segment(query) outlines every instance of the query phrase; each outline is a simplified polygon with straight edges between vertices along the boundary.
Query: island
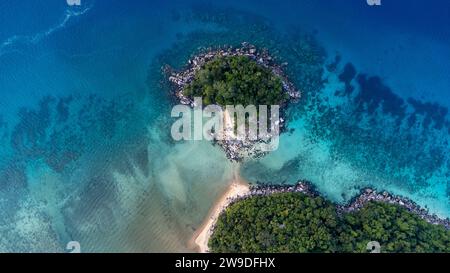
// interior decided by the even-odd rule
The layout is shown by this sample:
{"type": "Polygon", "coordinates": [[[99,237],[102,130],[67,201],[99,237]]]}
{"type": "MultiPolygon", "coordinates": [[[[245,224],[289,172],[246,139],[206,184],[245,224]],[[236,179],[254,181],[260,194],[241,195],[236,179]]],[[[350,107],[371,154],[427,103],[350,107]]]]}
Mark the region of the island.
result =
{"type": "Polygon", "coordinates": [[[450,252],[450,227],[448,219],[440,219],[434,215],[430,215],[411,201],[398,196],[393,196],[385,192],[379,193],[371,189],[366,189],[350,203],[344,206],[334,204],[318,194],[309,183],[301,182],[294,186],[270,186],[254,187],[244,196],[237,197],[228,202],[228,206],[224,208],[211,230],[211,236],[208,243],[210,252],[243,253],[285,253],[356,252],[363,253],[373,250],[368,247],[372,241],[380,245],[380,252],[392,252],[396,253],[411,252],[450,252]]]}
{"type": "Polygon", "coordinates": [[[194,108],[198,103],[194,98],[201,98],[202,108],[211,105],[216,105],[224,109],[223,127],[215,143],[221,146],[230,160],[239,161],[250,157],[254,158],[266,154],[267,150],[265,145],[272,136],[277,137],[285,126],[284,110],[289,103],[298,101],[300,93],[289,80],[283,70],[286,63],[279,64],[266,50],[258,48],[244,41],[241,47],[227,47],[215,49],[209,49],[194,56],[189,61],[184,69],[177,71],[169,67],[165,67],[165,72],[168,76],[168,80],[173,84],[173,94],[179,103],[190,106],[194,108]],[[244,107],[255,106],[257,116],[253,122],[246,111],[246,117],[248,125],[247,130],[253,123],[258,129],[258,138],[237,137],[238,133],[237,122],[238,117],[235,112],[229,112],[229,106],[233,107],[240,106],[244,107]],[[261,106],[270,107],[271,114],[267,119],[263,119],[265,125],[272,134],[265,135],[261,128],[261,106]],[[278,112],[276,116],[272,115],[275,108],[278,112]],[[265,137],[260,137],[261,133],[265,137]]]}

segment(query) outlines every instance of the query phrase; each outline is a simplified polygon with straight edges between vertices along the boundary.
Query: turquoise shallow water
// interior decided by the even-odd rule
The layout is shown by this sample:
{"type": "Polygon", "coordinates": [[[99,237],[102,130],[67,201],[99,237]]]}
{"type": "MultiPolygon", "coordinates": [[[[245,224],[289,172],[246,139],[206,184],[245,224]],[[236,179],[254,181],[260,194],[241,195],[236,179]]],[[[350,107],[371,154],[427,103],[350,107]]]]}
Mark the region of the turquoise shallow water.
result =
{"type": "Polygon", "coordinates": [[[447,4],[431,9],[425,25],[434,27],[435,32],[429,34],[419,25],[405,23],[405,19],[424,7],[418,4],[402,10],[406,17],[400,19],[395,12],[398,6],[390,6],[375,12],[356,0],[339,6],[336,1],[318,4],[307,1],[286,1],[282,6],[274,1],[264,1],[258,5],[251,1],[211,2],[176,1],[127,4],[123,1],[82,1],[82,7],[67,7],[64,2],[55,0],[42,7],[39,1],[29,1],[29,6],[3,3],[0,33],[0,91],[3,96],[0,107],[0,251],[64,251],[69,240],[79,240],[83,251],[189,251],[188,241],[207,213],[213,202],[231,179],[236,166],[227,161],[222,150],[208,142],[174,143],[170,137],[170,109],[173,104],[159,70],[165,63],[180,69],[189,57],[203,47],[228,44],[238,45],[245,40],[266,48],[282,62],[287,61],[290,78],[303,92],[302,100],[288,109],[289,129],[282,137],[279,149],[261,159],[244,162],[241,167],[241,175],[252,183],[293,183],[301,179],[310,180],[324,194],[336,202],[345,202],[366,186],[404,195],[443,217],[450,217],[449,192],[449,121],[447,112],[449,79],[446,73],[448,66],[442,57],[450,54],[446,21],[447,4]],[[20,19],[9,16],[27,10],[20,19]],[[346,32],[336,27],[337,22],[346,25],[346,32]],[[374,24],[374,18],[383,18],[385,23],[374,24]]]}
{"type": "Polygon", "coordinates": [[[295,183],[300,178],[311,181],[330,199],[337,202],[347,202],[364,187],[371,187],[408,197],[442,217],[449,217],[448,180],[448,133],[446,128],[437,129],[425,124],[422,116],[415,120],[418,115],[410,105],[405,104],[405,112],[400,115],[384,110],[386,106],[383,102],[377,104],[372,112],[365,106],[358,105],[362,90],[355,89],[351,95],[336,94],[336,90],[345,91],[345,83],[341,82],[335,74],[331,73],[327,77],[328,81],[323,89],[315,95],[314,102],[298,115],[298,119],[288,124],[291,132],[282,136],[279,149],[262,159],[244,163],[243,174],[248,180],[269,183],[280,181],[287,183],[295,183]]]}

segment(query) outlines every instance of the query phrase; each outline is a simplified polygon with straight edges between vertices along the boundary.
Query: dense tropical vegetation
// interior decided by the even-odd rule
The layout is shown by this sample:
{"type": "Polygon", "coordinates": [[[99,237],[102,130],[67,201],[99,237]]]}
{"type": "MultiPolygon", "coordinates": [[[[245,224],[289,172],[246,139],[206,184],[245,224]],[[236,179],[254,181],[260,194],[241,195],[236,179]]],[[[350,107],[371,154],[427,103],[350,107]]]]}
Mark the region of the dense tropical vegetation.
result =
{"type": "Polygon", "coordinates": [[[215,252],[367,252],[367,242],[376,241],[380,243],[382,252],[450,252],[450,232],[441,226],[429,224],[400,206],[377,202],[371,202],[359,211],[342,215],[338,215],[335,205],[325,200],[321,197],[312,197],[299,193],[278,193],[267,196],[254,196],[234,203],[221,214],[209,242],[210,249],[215,252]]]}
{"type": "Polygon", "coordinates": [[[375,241],[379,242],[384,252],[450,252],[450,231],[441,226],[430,224],[404,208],[400,206],[379,202],[370,202],[357,212],[344,214],[339,230],[338,241],[341,251],[346,252],[365,252],[368,241],[375,241]]]}
{"type": "Polygon", "coordinates": [[[204,105],[214,104],[223,105],[268,105],[281,104],[288,99],[287,93],[283,91],[282,80],[269,69],[259,65],[253,60],[245,56],[228,56],[226,57],[218,57],[208,62],[196,73],[195,78],[184,90],[184,95],[190,97],[202,97],[204,105]]]}

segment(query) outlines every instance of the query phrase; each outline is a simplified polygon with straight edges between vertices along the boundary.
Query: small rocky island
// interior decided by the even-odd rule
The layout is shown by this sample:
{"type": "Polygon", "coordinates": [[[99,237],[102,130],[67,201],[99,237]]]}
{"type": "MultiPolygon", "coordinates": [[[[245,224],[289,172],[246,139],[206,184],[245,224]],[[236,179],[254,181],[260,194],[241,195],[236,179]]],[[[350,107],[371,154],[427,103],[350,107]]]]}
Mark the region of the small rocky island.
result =
{"type": "MultiPolygon", "coordinates": [[[[175,71],[169,67],[165,69],[174,88],[174,94],[180,103],[193,107],[197,106],[194,97],[201,97],[202,106],[207,106],[213,104],[221,107],[241,105],[245,107],[249,105],[259,106],[264,105],[270,106],[277,105],[281,113],[275,124],[278,131],[283,129],[285,121],[283,110],[289,102],[300,98],[300,93],[288,79],[282,68],[288,64],[277,64],[266,50],[260,50],[245,41],[240,48],[229,47],[217,49],[210,49],[193,57],[189,60],[186,68],[181,71],[175,71]]],[[[236,129],[234,123],[235,117],[225,110],[223,134],[227,136],[216,141],[225,151],[228,159],[238,161],[248,157],[256,157],[262,155],[266,152],[262,147],[266,142],[260,139],[240,139],[233,137],[236,129]]],[[[270,130],[274,133],[275,127],[271,123],[270,130]]]]}

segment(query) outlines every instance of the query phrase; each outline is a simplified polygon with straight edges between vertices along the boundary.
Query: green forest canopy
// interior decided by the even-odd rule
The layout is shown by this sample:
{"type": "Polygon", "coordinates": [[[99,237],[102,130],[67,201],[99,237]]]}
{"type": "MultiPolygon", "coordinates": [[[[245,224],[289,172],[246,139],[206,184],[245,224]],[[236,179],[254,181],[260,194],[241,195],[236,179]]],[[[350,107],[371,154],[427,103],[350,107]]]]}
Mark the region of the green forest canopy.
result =
{"type": "Polygon", "coordinates": [[[381,246],[381,252],[450,252],[450,232],[441,226],[429,224],[414,214],[409,212],[401,206],[378,202],[370,202],[358,211],[338,216],[335,205],[321,197],[310,197],[301,193],[277,193],[267,196],[254,196],[234,203],[221,214],[209,242],[210,249],[214,252],[242,252],[247,253],[272,252],[290,252],[294,253],[315,252],[366,252],[367,243],[371,241],[378,241],[381,246]]]}
{"type": "Polygon", "coordinates": [[[194,79],[183,91],[184,95],[188,97],[202,97],[204,105],[217,104],[222,106],[229,105],[279,105],[288,100],[288,95],[283,89],[282,80],[269,69],[259,65],[253,60],[245,56],[229,56],[225,57],[218,57],[206,63],[196,74],[194,79]]]}

